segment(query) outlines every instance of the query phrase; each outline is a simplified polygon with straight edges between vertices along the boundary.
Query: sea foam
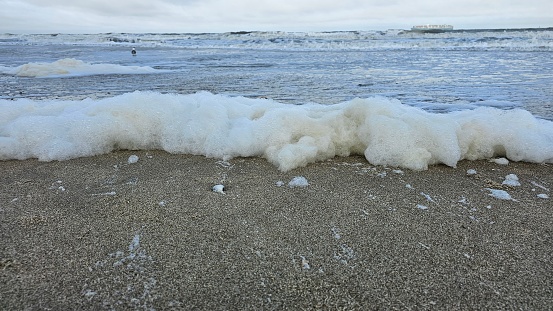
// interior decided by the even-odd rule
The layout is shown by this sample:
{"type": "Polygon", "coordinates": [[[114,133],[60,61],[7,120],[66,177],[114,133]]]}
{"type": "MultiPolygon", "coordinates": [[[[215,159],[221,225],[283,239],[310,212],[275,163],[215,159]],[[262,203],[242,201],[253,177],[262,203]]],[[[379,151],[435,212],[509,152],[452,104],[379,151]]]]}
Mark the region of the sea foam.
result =
{"type": "Polygon", "coordinates": [[[553,163],[553,122],[536,118],[527,111],[519,109],[507,110],[485,107],[464,111],[436,114],[403,104],[397,100],[378,97],[354,100],[332,105],[288,105],[271,100],[217,95],[205,92],[185,95],[138,91],[104,99],[75,101],[58,100],[40,101],[21,99],[14,101],[0,100],[0,160],[37,158],[42,161],[61,160],[101,154],[120,149],[137,150],[160,149],[173,153],[201,155],[226,160],[236,157],[264,157],[283,171],[289,170],[336,156],[364,155],[371,164],[395,166],[424,171],[430,165],[441,163],[454,167],[458,161],[465,159],[474,160],[503,156],[513,161],[544,162],[553,163]]]}
{"type": "Polygon", "coordinates": [[[143,74],[164,72],[147,66],[125,66],[113,64],[92,64],[80,60],[69,58],[65,58],[50,63],[40,62],[34,62],[15,67],[4,67],[0,66],[0,73],[23,77],[34,77],[38,78],[57,77],[84,76],[91,75],[114,74],[143,74]]]}

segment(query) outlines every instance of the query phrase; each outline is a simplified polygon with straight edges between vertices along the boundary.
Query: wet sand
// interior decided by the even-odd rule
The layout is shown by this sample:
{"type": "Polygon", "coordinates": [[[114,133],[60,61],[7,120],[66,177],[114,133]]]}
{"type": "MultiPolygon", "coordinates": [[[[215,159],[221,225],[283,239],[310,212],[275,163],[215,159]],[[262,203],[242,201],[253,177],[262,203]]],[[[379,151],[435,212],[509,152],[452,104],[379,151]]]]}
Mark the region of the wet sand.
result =
{"type": "Polygon", "coordinates": [[[338,158],[282,173],[265,159],[239,158],[225,162],[200,156],[174,155],[159,151],[121,151],[104,155],[58,162],[20,161],[0,161],[0,310],[301,310],[305,309],[340,310],[549,310],[553,308],[553,199],[553,165],[514,163],[501,165],[487,161],[461,161],[456,169],[439,165],[425,171],[410,171],[371,165],[362,157],[338,158]],[[289,187],[288,182],[296,176],[304,176],[310,184],[305,187],[289,187]],[[522,186],[501,185],[508,174],[516,174],[522,186]],[[492,196],[490,189],[505,190],[513,200],[503,200],[492,196]],[[212,187],[217,184],[225,185],[225,194],[213,192],[212,187]],[[138,155],[139,162],[128,164],[130,155],[138,155]],[[475,175],[466,174],[469,169],[477,170],[475,175]]]}

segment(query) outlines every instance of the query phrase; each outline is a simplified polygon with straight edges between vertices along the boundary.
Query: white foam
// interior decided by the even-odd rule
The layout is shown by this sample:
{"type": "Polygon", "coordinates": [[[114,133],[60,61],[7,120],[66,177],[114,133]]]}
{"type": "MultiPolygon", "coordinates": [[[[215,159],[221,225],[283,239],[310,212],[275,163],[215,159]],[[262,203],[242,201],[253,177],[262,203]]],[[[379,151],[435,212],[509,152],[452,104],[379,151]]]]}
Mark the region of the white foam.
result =
{"type": "Polygon", "coordinates": [[[506,176],[504,181],[502,183],[503,185],[514,186],[521,186],[518,176],[514,174],[510,174],[506,176]]]}
{"type": "Polygon", "coordinates": [[[300,256],[301,260],[302,269],[307,270],[311,269],[310,268],[309,262],[304,256],[300,256]]]}
{"type": "Polygon", "coordinates": [[[224,189],[225,191],[225,189],[224,185],[219,184],[212,186],[212,191],[222,194],[225,194],[224,189]]]}
{"type": "Polygon", "coordinates": [[[400,29],[392,29],[385,31],[374,31],[296,32],[268,31],[257,31],[245,33],[169,33],[161,34],[157,33],[59,34],[55,36],[48,34],[16,34],[0,33],[0,38],[7,42],[19,42],[37,45],[58,44],[98,45],[153,46],[165,46],[195,48],[283,49],[292,50],[304,49],[329,50],[372,50],[377,49],[387,51],[391,49],[436,49],[459,50],[498,50],[549,51],[553,49],[552,37],[553,32],[546,29],[538,31],[533,30],[521,31],[507,29],[503,31],[453,32],[434,34],[407,33],[400,29]]]}
{"type": "Polygon", "coordinates": [[[509,164],[509,160],[505,158],[498,158],[496,159],[492,159],[491,161],[497,164],[502,165],[507,165],[509,164]]]}
{"type": "Polygon", "coordinates": [[[133,164],[138,162],[139,158],[137,155],[133,155],[129,156],[128,160],[128,164],[133,164]]]}
{"type": "Polygon", "coordinates": [[[431,202],[435,202],[430,195],[427,194],[423,192],[420,192],[421,195],[425,197],[427,201],[431,202]]]}
{"type": "Polygon", "coordinates": [[[541,189],[546,191],[550,191],[549,188],[546,187],[534,181],[531,181],[531,184],[541,189]]]}
{"type": "Polygon", "coordinates": [[[288,184],[288,186],[292,188],[297,187],[306,187],[309,185],[308,181],[305,177],[301,176],[295,176],[288,184]]]}
{"type": "Polygon", "coordinates": [[[132,241],[129,246],[129,252],[132,253],[137,250],[140,245],[140,234],[139,236],[138,234],[134,236],[132,241]]]}
{"type": "Polygon", "coordinates": [[[25,64],[17,67],[0,67],[0,73],[24,77],[38,77],[42,78],[51,77],[58,77],[81,76],[91,75],[114,74],[143,74],[164,72],[147,66],[124,66],[113,64],[93,64],[84,62],[80,60],[69,58],[68,58],[55,61],[51,63],[34,63],[34,62],[25,64]]]}
{"type": "Polygon", "coordinates": [[[117,149],[138,150],[162,149],[169,152],[201,155],[226,160],[236,157],[263,156],[283,171],[335,157],[362,153],[371,164],[422,170],[431,165],[441,163],[455,167],[458,161],[506,157],[513,161],[544,162],[553,163],[553,122],[536,118],[526,111],[518,109],[506,110],[482,107],[475,110],[436,114],[402,104],[398,101],[385,98],[358,99],[333,105],[286,105],[272,100],[222,96],[204,92],[188,95],[164,94],[153,92],[133,92],[105,99],[76,101],[19,99],[15,101],[0,100],[0,160],[37,158],[42,161],[61,160],[107,153],[117,149]]]}
{"type": "Polygon", "coordinates": [[[490,191],[490,193],[489,195],[495,198],[503,200],[512,200],[512,198],[509,193],[503,190],[493,189],[487,188],[488,191],[490,191]]]}

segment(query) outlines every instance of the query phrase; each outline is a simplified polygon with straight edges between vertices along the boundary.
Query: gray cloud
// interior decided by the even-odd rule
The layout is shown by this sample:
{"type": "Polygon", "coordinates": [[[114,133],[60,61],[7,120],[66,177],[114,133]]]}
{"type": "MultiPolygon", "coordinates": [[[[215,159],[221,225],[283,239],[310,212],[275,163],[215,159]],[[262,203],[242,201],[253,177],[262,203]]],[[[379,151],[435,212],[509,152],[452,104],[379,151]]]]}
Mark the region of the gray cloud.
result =
{"type": "Polygon", "coordinates": [[[417,1],[407,0],[282,0],[278,1],[260,0],[116,0],[89,0],[85,1],[63,0],[0,0],[0,32],[86,32],[90,33],[111,31],[116,32],[190,32],[248,30],[327,30],[399,28],[406,28],[418,23],[451,23],[463,28],[524,27],[553,26],[553,0],[529,0],[522,2],[507,0],[457,0],[447,1],[421,0],[417,1]]]}

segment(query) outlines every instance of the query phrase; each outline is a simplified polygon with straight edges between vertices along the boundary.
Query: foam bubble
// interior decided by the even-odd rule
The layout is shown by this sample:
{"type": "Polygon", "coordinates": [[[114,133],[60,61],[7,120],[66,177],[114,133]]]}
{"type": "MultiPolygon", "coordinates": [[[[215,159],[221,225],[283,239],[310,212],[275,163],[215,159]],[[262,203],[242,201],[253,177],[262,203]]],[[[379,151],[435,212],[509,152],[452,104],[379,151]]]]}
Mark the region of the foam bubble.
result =
{"type": "Polygon", "coordinates": [[[521,186],[521,184],[517,175],[513,174],[510,174],[506,176],[504,181],[502,183],[503,185],[514,186],[521,186]]]}
{"type": "Polygon", "coordinates": [[[292,188],[297,187],[306,187],[309,185],[308,181],[305,177],[301,176],[295,176],[288,184],[288,186],[292,188]]]}
{"type": "Polygon", "coordinates": [[[201,155],[226,160],[236,157],[262,156],[282,170],[286,171],[337,156],[364,155],[371,164],[394,166],[418,170],[426,169],[430,165],[441,163],[454,167],[458,161],[505,157],[514,161],[542,162],[553,163],[553,122],[536,118],[524,110],[503,110],[484,107],[469,111],[435,114],[385,98],[358,99],[333,105],[286,105],[272,100],[222,96],[204,92],[188,95],[164,94],[153,92],[133,92],[105,99],[76,101],[19,99],[15,101],[0,100],[0,160],[37,158],[42,161],[61,160],[101,154],[120,149],[133,150],[161,149],[173,153],[201,155]]]}
{"type": "Polygon", "coordinates": [[[222,194],[225,194],[224,189],[225,191],[225,189],[224,185],[220,184],[219,184],[212,186],[212,191],[222,194]]]}
{"type": "Polygon", "coordinates": [[[502,165],[507,165],[509,164],[509,160],[505,158],[498,158],[496,159],[492,159],[491,161],[497,164],[502,165]]]}
{"type": "Polygon", "coordinates": [[[137,163],[139,159],[140,158],[136,155],[132,155],[130,156],[129,156],[128,160],[128,164],[130,164],[137,163]]]}
{"type": "Polygon", "coordinates": [[[512,198],[509,193],[503,190],[486,188],[489,192],[490,190],[490,194],[489,195],[495,198],[503,200],[512,200],[512,198]]]}

